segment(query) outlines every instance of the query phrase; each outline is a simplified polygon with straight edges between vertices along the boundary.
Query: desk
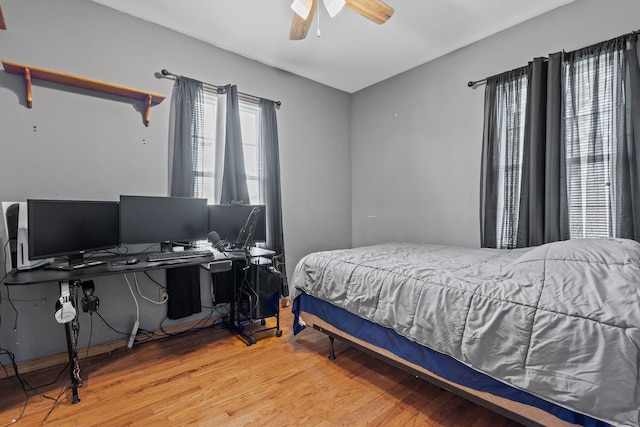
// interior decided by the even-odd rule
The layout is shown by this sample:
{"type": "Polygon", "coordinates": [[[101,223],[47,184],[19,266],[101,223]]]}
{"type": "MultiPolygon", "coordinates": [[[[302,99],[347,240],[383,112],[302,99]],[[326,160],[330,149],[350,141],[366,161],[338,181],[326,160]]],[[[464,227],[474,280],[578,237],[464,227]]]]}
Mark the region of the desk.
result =
{"type": "MultiPolygon", "coordinates": [[[[184,259],[150,263],[144,261],[128,266],[126,270],[114,271],[109,270],[107,261],[136,256],[140,259],[144,259],[144,255],[129,255],[125,257],[115,257],[101,258],[105,263],[71,271],[40,269],[24,271],[14,271],[8,274],[4,281],[7,286],[27,285],[50,282],[57,282],[61,288],[63,284],[68,284],[70,295],[70,300],[75,302],[77,298],[77,289],[82,280],[91,278],[157,269],[163,269],[196,265],[202,265],[213,272],[223,271],[232,267],[230,261],[234,258],[216,252],[214,256],[184,259]]],[[[77,334],[79,329],[77,312],[78,308],[76,307],[76,315],[74,319],[68,322],[64,323],[70,367],[70,374],[72,394],[72,404],[79,403],[78,388],[81,384],[80,371],[77,354],[77,334]]]]}

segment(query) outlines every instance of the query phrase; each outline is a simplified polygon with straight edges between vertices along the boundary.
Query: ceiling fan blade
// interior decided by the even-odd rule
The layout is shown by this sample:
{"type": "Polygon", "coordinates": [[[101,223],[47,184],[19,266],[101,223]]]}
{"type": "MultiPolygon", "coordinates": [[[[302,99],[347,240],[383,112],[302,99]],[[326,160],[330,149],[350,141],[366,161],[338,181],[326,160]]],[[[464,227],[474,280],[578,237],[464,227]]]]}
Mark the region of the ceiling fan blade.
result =
{"type": "Polygon", "coordinates": [[[0,29],[5,30],[7,29],[6,25],[2,11],[2,10],[0,5],[0,29]]]}
{"type": "Polygon", "coordinates": [[[292,24],[290,29],[289,40],[302,40],[306,37],[312,22],[317,5],[317,0],[313,0],[310,12],[308,17],[305,20],[295,13],[293,19],[292,24]]]}
{"type": "Polygon", "coordinates": [[[378,24],[383,24],[394,14],[394,9],[389,6],[380,0],[346,0],[346,6],[350,8],[364,17],[378,24]]]}

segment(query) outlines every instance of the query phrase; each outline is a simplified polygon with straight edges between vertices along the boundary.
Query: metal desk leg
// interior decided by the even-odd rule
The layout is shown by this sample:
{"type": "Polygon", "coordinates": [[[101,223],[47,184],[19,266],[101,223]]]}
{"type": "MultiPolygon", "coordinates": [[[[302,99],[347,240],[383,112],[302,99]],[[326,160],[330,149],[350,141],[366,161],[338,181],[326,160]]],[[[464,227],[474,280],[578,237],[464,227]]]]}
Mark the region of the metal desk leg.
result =
{"type": "Polygon", "coordinates": [[[79,373],[79,367],[77,355],[77,350],[75,341],[73,338],[72,323],[76,322],[75,320],[65,324],[65,328],[69,358],[71,386],[70,387],[72,391],[72,404],[77,404],[80,400],[78,393],[78,387],[80,386],[79,373]]]}
{"type": "MultiPolygon", "coordinates": [[[[80,400],[78,393],[78,387],[82,387],[82,381],[80,377],[80,371],[79,362],[77,354],[77,341],[79,329],[77,310],[76,311],[76,315],[73,320],[65,323],[65,330],[70,370],[70,375],[72,395],[72,404],[77,404],[80,400]]],[[[69,290],[71,301],[77,301],[77,288],[78,282],[74,281],[69,281],[69,290]]]]}

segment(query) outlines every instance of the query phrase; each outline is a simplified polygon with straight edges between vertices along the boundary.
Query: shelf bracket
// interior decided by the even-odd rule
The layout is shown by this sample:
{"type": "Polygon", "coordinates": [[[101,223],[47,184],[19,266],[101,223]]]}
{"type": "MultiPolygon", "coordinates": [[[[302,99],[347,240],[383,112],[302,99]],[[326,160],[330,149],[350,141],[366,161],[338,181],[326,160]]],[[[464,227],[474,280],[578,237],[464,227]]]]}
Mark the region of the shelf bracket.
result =
{"type": "Polygon", "coordinates": [[[5,21],[1,6],[0,7],[0,30],[7,30],[6,21],[5,21]]]}
{"type": "Polygon", "coordinates": [[[7,30],[6,22],[4,18],[4,16],[0,5],[0,30],[7,30]]]}
{"type": "Polygon", "coordinates": [[[32,108],[33,102],[32,90],[31,73],[29,68],[25,67],[24,70],[24,74],[26,89],[26,94],[27,104],[28,108],[32,108]]]}
{"type": "Polygon", "coordinates": [[[152,102],[152,96],[148,95],[146,100],[145,103],[145,114],[144,123],[146,127],[148,127],[150,123],[150,109],[152,102]]]}

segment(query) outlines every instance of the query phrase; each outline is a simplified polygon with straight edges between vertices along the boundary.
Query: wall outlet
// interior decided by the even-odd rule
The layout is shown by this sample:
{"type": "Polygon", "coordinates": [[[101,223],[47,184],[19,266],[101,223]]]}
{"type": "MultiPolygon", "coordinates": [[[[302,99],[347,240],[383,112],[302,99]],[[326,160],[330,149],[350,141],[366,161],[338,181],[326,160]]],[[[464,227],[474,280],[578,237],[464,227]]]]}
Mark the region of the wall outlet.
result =
{"type": "Polygon", "coordinates": [[[167,300],[168,299],[168,295],[167,290],[168,289],[160,287],[159,290],[159,302],[162,302],[167,300]]]}

